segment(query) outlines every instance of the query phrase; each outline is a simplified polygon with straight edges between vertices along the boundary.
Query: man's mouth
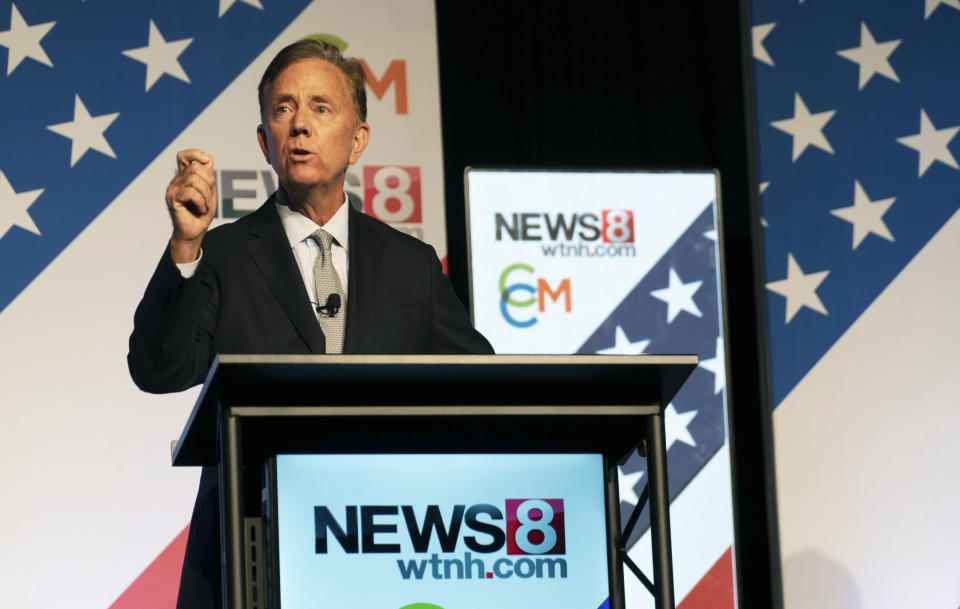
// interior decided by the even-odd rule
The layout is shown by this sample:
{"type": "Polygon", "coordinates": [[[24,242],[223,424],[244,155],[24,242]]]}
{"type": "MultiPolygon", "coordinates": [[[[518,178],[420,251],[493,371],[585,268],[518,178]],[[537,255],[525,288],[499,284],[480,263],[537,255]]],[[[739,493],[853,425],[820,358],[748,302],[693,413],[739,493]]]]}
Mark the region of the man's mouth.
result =
{"type": "Polygon", "coordinates": [[[290,150],[290,156],[295,160],[303,160],[307,158],[313,154],[312,151],[302,148],[297,147],[290,150]]]}

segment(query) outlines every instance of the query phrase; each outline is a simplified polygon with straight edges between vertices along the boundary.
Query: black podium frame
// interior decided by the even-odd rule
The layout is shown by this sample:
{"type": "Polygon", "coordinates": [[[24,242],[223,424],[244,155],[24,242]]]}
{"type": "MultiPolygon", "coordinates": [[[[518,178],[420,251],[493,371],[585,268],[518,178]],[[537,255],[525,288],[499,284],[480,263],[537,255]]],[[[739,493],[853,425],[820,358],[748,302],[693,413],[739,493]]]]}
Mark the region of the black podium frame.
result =
{"type": "Polygon", "coordinates": [[[621,541],[616,463],[622,463],[642,440],[646,440],[654,580],[653,591],[656,609],[674,608],[674,602],[663,411],[697,364],[696,355],[552,356],[219,355],[215,361],[173,453],[174,466],[219,465],[224,609],[246,609],[244,514],[251,501],[244,488],[243,464],[261,464],[270,456],[287,453],[598,453],[605,456],[610,609],[624,609],[622,565],[627,553],[621,541]]]}

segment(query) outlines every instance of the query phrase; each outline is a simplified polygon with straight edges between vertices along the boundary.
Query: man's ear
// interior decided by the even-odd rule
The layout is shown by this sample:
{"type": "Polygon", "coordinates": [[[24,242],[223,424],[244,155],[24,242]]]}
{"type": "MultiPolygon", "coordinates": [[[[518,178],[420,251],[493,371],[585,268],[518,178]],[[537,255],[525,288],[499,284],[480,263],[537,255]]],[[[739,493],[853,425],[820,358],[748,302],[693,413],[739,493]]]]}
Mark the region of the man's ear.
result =
{"type": "Polygon", "coordinates": [[[370,132],[370,128],[368,124],[364,122],[356,127],[353,140],[353,144],[349,161],[350,164],[355,164],[358,160],[369,142],[370,132]]]}
{"type": "Polygon", "coordinates": [[[257,136],[260,147],[264,155],[264,157],[267,163],[270,164],[269,150],[264,126],[261,124],[257,126],[257,136]]]}

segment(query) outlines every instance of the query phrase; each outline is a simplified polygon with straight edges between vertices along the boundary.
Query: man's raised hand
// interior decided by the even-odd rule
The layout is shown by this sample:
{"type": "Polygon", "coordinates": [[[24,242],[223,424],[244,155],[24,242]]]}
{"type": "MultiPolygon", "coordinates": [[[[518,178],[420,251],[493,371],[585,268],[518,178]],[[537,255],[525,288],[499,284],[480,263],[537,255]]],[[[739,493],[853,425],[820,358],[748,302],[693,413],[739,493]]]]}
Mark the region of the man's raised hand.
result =
{"type": "Polygon", "coordinates": [[[203,237],[211,223],[216,211],[217,196],[213,168],[213,158],[199,149],[186,149],[177,154],[178,174],[171,180],[166,192],[166,202],[173,224],[173,232],[170,242],[171,255],[175,263],[184,263],[193,262],[198,258],[203,237]]]}

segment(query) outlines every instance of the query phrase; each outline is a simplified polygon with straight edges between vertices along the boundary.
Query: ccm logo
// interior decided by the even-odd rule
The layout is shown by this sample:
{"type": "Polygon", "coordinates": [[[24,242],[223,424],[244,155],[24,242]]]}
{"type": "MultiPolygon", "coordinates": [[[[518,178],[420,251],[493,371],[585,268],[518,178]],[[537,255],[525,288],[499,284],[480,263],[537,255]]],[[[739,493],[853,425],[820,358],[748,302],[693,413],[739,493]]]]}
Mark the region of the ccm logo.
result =
{"type": "Polygon", "coordinates": [[[364,166],[363,171],[364,195],[364,212],[387,223],[422,223],[422,212],[420,174],[420,167],[384,166],[364,166]]]}
{"type": "Polygon", "coordinates": [[[602,215],[602,229],[603,241],[606,243],[632,243],[634,240],[634,229],[633,214],[632,210],[603,210],[602,215]]]}
{"type": "Polygon", "coordinates": [[[507,555],[530,554],[536,555],[549,554],[565,554],[564,512],[562,499],[506,499],[507,543],[507,555]]]}

